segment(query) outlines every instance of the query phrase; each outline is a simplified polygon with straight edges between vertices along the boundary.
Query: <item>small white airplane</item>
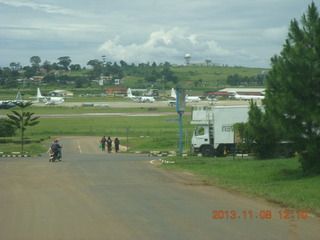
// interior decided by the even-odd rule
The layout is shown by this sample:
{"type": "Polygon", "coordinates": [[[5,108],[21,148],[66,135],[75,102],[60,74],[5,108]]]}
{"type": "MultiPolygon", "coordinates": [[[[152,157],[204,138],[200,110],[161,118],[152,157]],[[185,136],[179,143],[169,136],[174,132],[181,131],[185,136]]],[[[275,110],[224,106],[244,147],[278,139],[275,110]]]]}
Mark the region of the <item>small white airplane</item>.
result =
{"type": "Polygon", "coordinates": [[[50,97],[42,96],[39,88],[37,88],[37,94],[36,99],[37,97],[37,102],[42,101],[46,102],[45,103],[45,105],[53,105],[62,104],[64,102],[64,98],[62,97],[50,97]]]}
{"type": "Polygon", "coordinates": [[[231,91],[229,92],[233,94],[232,97],[236,98],[234,99],[245,100],[252,100],[250,99],[256,100],[254,99],[259,100],[259,99],[261,100],[265,98],[264,96],[254,95],[240,95],[236,92],[235,91],[231,91]]]}
{"type": "Polygon", "coordinates": [[[190,96],[186,95],[186,102],[197,102],[201,101],[200,97],[196,96],[190,96]]]}
{"type": "Polygon", "coordinates": [[[133,99],[131,100],[136,101],[142,103],[147,103],[147,102],[151,103],[155,102],[155,101],[154,97],[146,96],[134,96],[132,93],[130,88],[128,88],[127,91],[127,97],[133,99]]]}
{"type": "MultiPolygon", "coordinates": [[[[185,99],[187,103],[190,102],[197,102],[201,101],[200,97],[196,96],[190,96],[186,95],[186,99],[185,99]]],[[[174,88],[171,89],[171,93],[170,97],[176,100],[177,96],[176,97],[176,92],[174,88]]],[[[175,101],[170,101],[169,101],[168,105],[172,105],[173,102],[175,103],[175,101]]]]}

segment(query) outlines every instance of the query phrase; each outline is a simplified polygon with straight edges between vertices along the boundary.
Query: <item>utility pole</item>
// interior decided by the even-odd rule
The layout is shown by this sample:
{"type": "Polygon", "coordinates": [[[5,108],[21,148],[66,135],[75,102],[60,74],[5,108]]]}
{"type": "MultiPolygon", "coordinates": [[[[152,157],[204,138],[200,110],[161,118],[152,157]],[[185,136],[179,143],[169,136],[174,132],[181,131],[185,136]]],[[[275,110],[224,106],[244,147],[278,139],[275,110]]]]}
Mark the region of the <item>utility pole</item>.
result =
{"type": "Polygon", "coordinates": [[[179,155],[182,156],[182,133],[183,135],[182,126],[182,116],[185,111],[186,104],[185,102],[185,98],[186,94],[185,93],[185,89],[181,87],[177,87],[176,90],[176,96],[177,94],[176,101],[176,110],[179,115],[179,125],[180,123],[179,132],[179,155]]]}

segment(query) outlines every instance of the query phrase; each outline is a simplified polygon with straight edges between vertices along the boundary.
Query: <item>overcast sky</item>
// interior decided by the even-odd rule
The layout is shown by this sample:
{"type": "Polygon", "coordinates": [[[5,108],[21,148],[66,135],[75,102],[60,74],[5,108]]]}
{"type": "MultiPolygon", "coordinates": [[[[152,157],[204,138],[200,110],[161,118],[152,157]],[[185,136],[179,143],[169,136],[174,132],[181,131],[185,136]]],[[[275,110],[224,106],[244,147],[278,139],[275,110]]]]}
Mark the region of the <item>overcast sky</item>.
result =
{"type": "MultiPolygon", "coordinates": [[[[0,67],[6,67],[12,62],[18,62],[23,66],[30,65],[30,57],[39,56],[42,61],[57,62],[57,58],[64,56],[69,56],[74,64],[80,64],[83,68],[89,60],[96,59],[102,60],[102,55],[106,56],[107,61],[113,62],[123,60],[129,63],[153,62],[160,63],[169,62],[173,64],[184,64],[184,55],[190,54],[192,63],[203,62],[207,59],[215,63],[251,67],[270,68],[270,59],[274,54],[279,54],[287,36],[289,23],[294,18],[300,21],[302,15],[306,11],[312,0],[159,0],[64,0],[0,0],[0,67]]],[[[315,1],[319,10],[319,4],[315,1]]]]}

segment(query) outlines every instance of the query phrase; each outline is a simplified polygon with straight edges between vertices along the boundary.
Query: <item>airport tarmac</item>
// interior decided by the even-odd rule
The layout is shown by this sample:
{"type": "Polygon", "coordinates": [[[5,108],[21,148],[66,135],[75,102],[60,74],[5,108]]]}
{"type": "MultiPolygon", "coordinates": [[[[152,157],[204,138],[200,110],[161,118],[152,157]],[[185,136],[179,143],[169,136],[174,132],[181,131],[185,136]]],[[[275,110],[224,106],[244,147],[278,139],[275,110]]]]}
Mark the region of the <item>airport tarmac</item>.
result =
{"type": "MultiPolygon", "coordinates": [[[[153,112],[151,109],[148,113],[136,112],[131,112],[109,113],[105,112],[75,114],[72,113],[68,114],[42,114],[36,115],[45,118],[52,118],[75,117],[104,117],[127,116],[165,116],[176,115],[176,111],[168,112],[156,112],[157,108],[168,107],[168,103],[165,101],[157,101],[153,103],[140,103],[131,101],[121,102],[91,102],[93,103],[85,102],[69,102],[65,101],[62,105],[56,105],[59,106],[70,107],[74,108],[79,107],[84,107],[85,104],[90,109],[90,105],[95,106],[99,106],[107,108],[146,108],[150,109],[155,108],[153,112]]],[[[249,101],[229,100],[224,101],[218,101],[214,102],[210,101],[204,101],[187,103],[187,106],[238,106],[249,105],[249,101]]],[[[40,106],[51,107],[42,103],[35,103],[34,106],[40,106]]],[[[4,118],[8,116],[0,114],[0,118],[4,118]]],[[[258,104],[262,104],[260,100],[257,100],[258,104]]],[[[171,106],[172,109],[175,110],[175,106],[171,106]]],[[[51,106],[52,108],[57,106],[51,106]]],[[[190,114],[189,112],[184,114],[190,114]]]]}
{"type": "MultiPolygon", "coordinates": [[[[88,107],[91,103],[93,106],[109,107],[114,108],[140,108],[138,107],[144,108],[163,107],[167,107],[169,106],[167,102],[168,101],[156,101],[153,103],[142,103],[130,101],[122,102],[110,102],[106,101],[102,102],[70,102],[66,101],[60,106],[77,107],[83,107],[84,105],[88,105],[88,107]]],[[[207,101],[193,102],[187,103],[187,106],[198,106],[202,105],[211,106],[230,106],[245,105],[249,105],[249,101],[230,100],[226,100],[224,101],[207,101]]],[[[35,106],[47,106],[43,104],[45,103],[36,103],[35,106]]],[[[258,104],[262,103],[259,99],[258,104]]],[[[173,109],[176,106],[172,106],[173,109]]]]}

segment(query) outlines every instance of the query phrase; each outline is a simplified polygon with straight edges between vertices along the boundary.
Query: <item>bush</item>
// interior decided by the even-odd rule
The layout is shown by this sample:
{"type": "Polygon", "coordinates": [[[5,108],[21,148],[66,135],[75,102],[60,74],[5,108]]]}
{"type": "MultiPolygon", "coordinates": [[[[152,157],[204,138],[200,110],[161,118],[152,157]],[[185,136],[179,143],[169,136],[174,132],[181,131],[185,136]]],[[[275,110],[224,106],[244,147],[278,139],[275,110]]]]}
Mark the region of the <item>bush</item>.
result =
{"type": "Polygon", "coordinates": [[[10,137],[15,135],[16,133],[16,128],[14,127],[10,124],[8,119],[0,119],[0,137],[10,137]]]}

